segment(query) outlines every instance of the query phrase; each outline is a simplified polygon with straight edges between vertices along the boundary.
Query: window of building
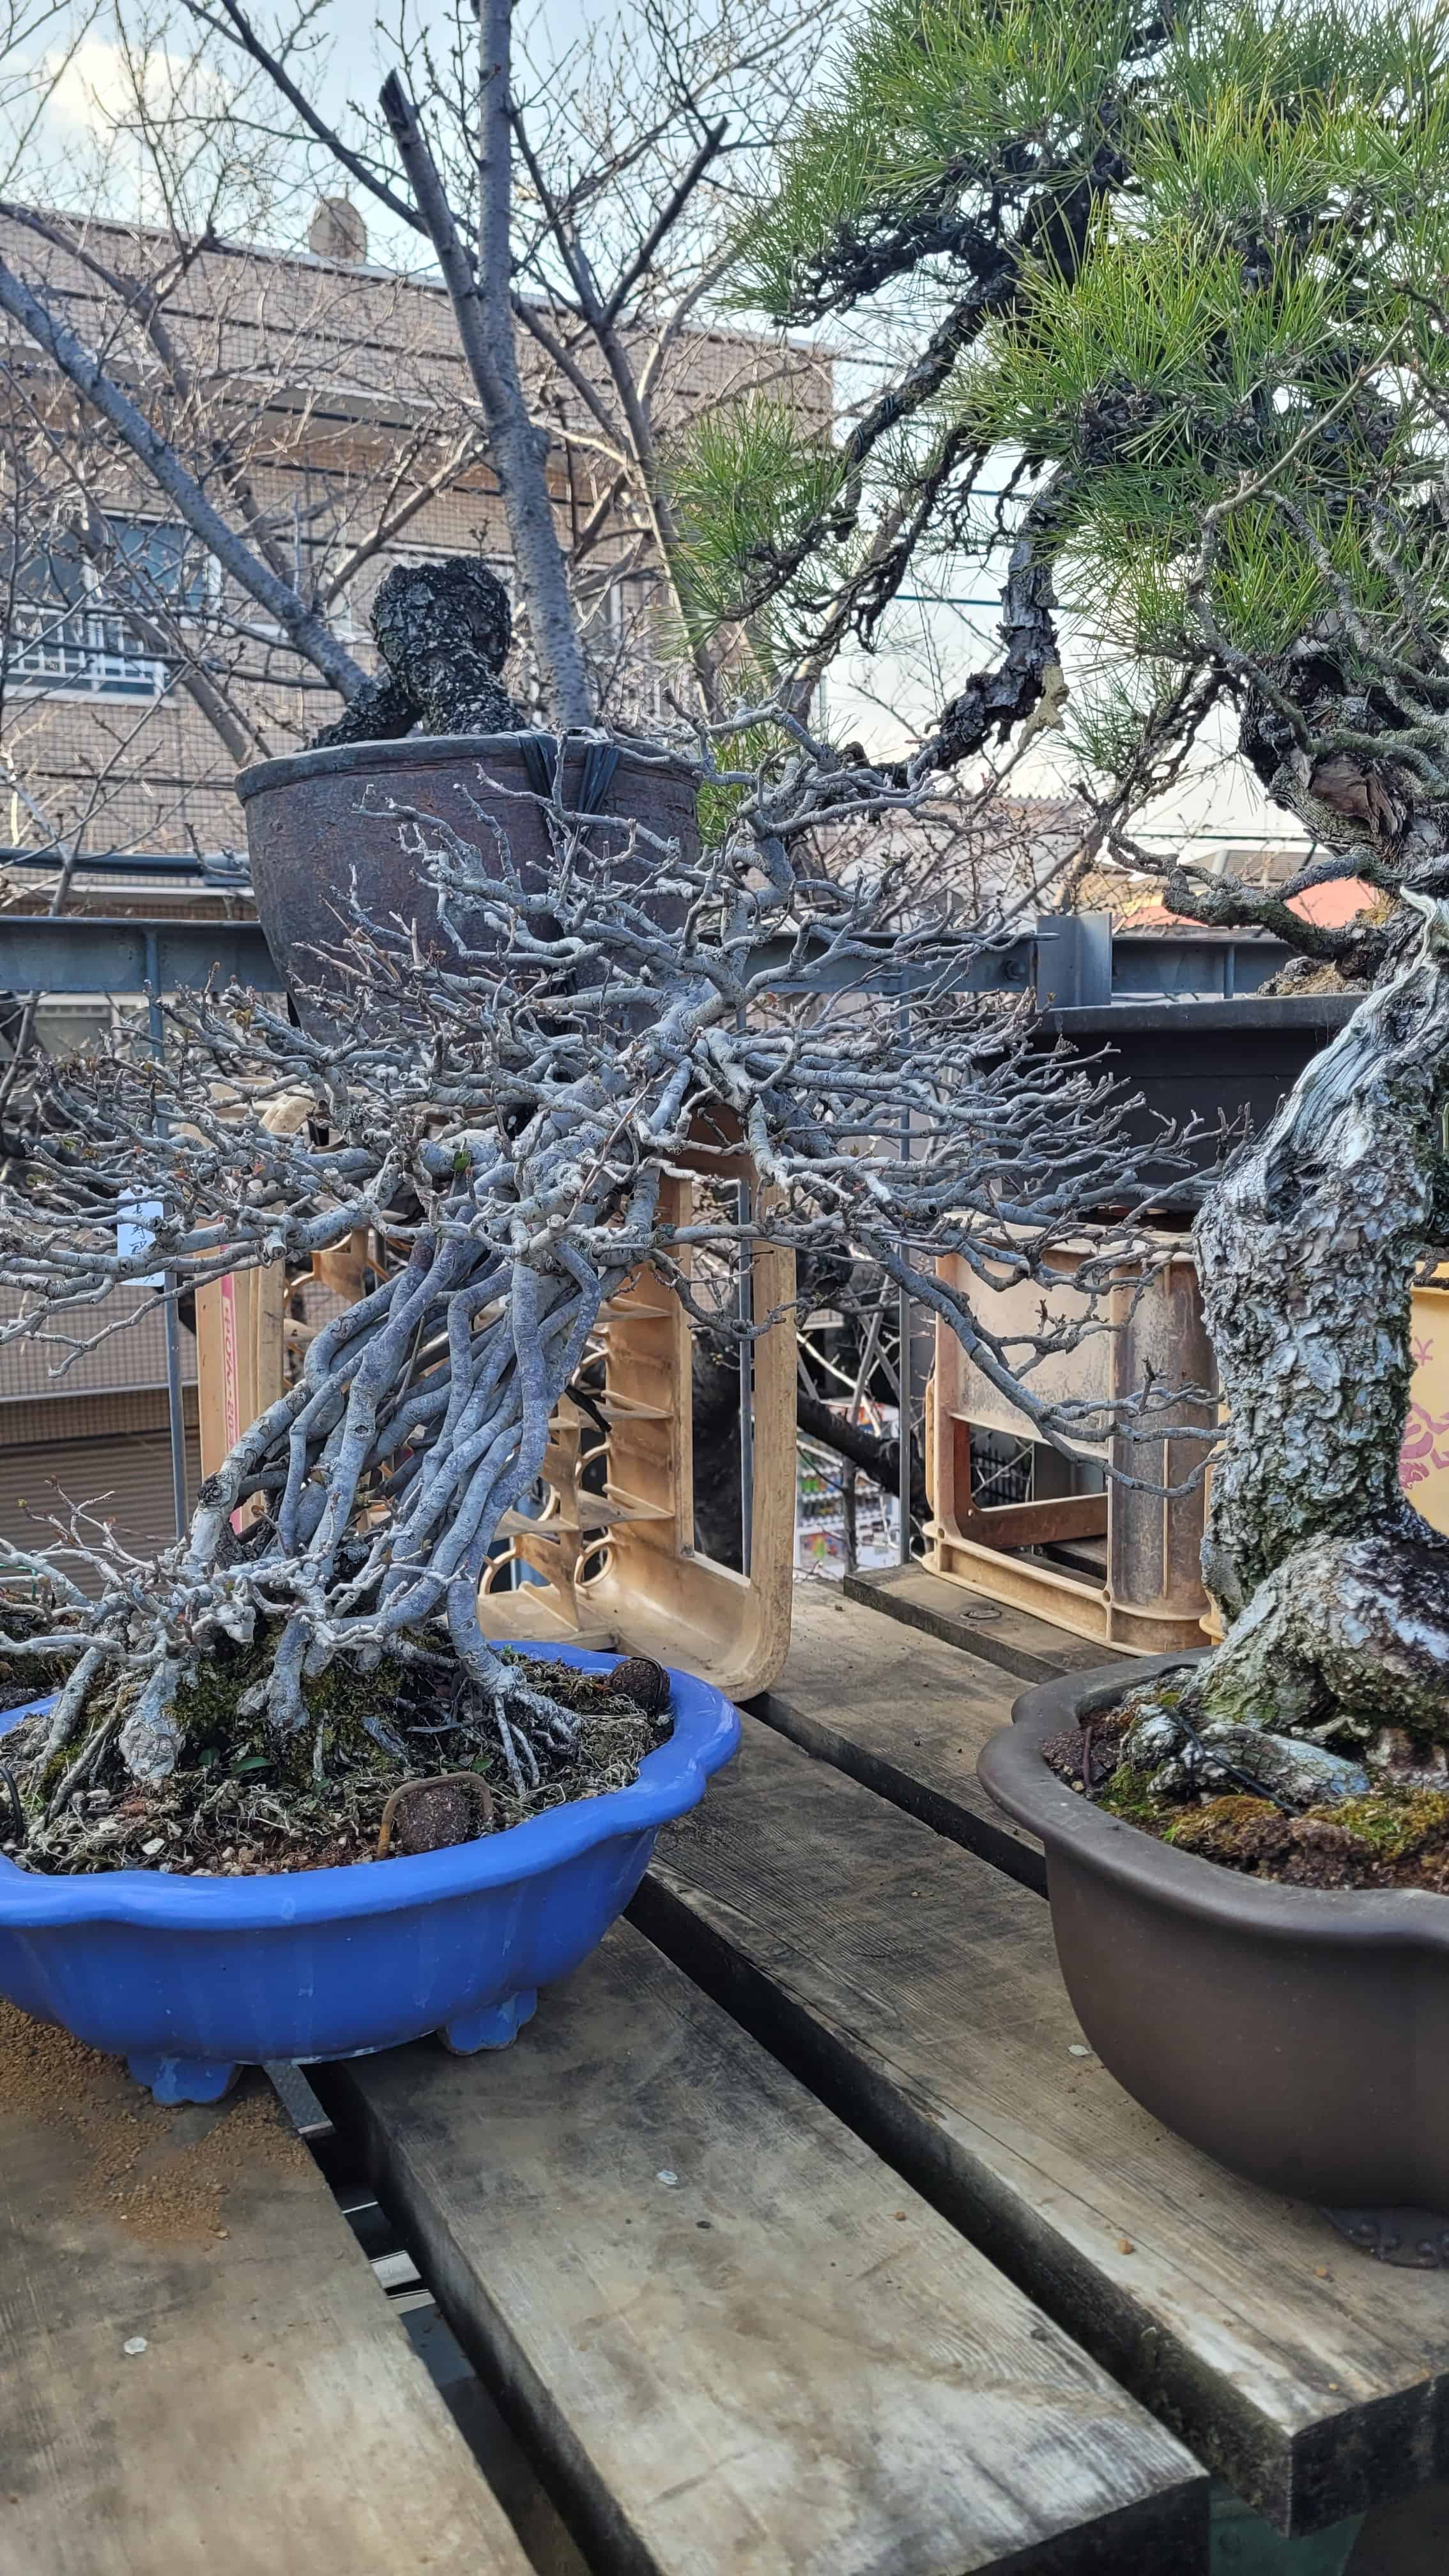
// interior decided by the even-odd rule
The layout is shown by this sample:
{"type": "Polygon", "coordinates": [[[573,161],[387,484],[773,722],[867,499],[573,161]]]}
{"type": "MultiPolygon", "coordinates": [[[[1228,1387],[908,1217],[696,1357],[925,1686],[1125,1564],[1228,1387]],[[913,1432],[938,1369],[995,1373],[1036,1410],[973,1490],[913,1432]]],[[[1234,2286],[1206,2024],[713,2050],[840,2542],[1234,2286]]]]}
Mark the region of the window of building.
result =
{"type": "Polygon", "coordinates": [[[585,643],[609,717],[635,724],[657,720],[664,710],[664,677],[658,656],[656,584],[652,575],[627,574],[609,578],[585,620],[585,643]]]}
{"type": "Polygon", "coordinates": [[[200,616],[217,591],[217,567],[186,529],[165,523],[112,517],[107,522],[114,549],[113,565],[100,568],[64,535],[32,553],[20,567],[13,584],[14,608],[4,646],[4,677],[7,690],[146,698],[158,695],[167,683],[166,659],[146,651],[119,605],[128,598],[142,614],[159,611],[188,618],[200,616]]]}

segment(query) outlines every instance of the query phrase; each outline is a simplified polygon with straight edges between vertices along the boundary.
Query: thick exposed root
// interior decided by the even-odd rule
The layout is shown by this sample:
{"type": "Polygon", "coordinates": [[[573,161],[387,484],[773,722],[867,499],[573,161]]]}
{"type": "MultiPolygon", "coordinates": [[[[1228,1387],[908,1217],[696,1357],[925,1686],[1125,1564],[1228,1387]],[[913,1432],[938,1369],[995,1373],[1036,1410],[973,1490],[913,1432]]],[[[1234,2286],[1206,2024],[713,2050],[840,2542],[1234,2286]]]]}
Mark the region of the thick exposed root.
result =
{"type": "Polygon", "coordinates": [[[1076,1741],[1064,1734],[1043,1748],[1050,1767],[1125,1822],[1239,1873],[1322,1889],[1420,1889],[1449,1894],[1449,1550],[1384,1536],[1323,1542],[1288,1560],[1264,1586],[1212,1658],[1139,1687],[1117,1708],[1089,1719],[1076,1741]]]}
{"type": "Polygon", "coordinates": [[[1449,1738],[1449,1545],[1384,1533],[1349,1539],[1325,1539],[1289,1557],[1260,1588],[1219,1649],[1195,1678],[1193,1696],[1208,1722],[1268,1726],[1299,1734],[1332,1727],[1335,1739],[1370,1746],[1384,1729],[1398,1730],[1424,1745],[1449,1738]]]}
{"type": "Polygon", "coordinates": [[[184,1721],[175,1708],[183,1667],[171,1658],[163,1658],[146,1682],[120,1728],[118,1740],[120,1755],[127,1770],[138,1783],[155,1784],[177,1767],[184,1739],[184,1721]]]}
{"type": "Polygon", "coordinates": [[[1383,1781],[1402,1789],[1449,1784],[1449,1546],[1385,1533],[1363,1538],[1322,1540],[1290,1557],[1263,1583],[1215,1653],[1200,1667],[1130,1694],[1122,1757],[1152,1796],[1168,1799],[1235,1790],[1257,1793],[1290,1811],[1357,1797],[1383,1781]]]}

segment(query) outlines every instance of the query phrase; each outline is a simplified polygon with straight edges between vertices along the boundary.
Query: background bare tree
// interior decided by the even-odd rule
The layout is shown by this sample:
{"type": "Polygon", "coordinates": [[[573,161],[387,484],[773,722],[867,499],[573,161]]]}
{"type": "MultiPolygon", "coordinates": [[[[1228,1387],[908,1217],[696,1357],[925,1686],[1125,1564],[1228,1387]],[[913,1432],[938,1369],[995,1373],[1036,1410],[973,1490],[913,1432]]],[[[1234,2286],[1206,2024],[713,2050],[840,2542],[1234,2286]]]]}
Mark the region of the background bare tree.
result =
{"type": "MultiPolygon", "coordinates": [[[[742,390],[766,391],[778,369],[757,353],[723,381],[701,383],[692,331],[726,270],[753,163],[774,140],[813,67],[827,16],[820,0],[793,0],[783,12],[761,0],[694,0],[678,10],[654,0],[621,16],[598,17],[564,53],[548,45],[546,15],[518,40],[503,0],[445,15],[442,35],[403,6],[391,44],[396,57],[377,111],[327,115],[295,62],[330,34],[329,13],[303,9],[269,41],[241,0],[189,0],[194,15],[233,41],[273,84],[322,151],[392,219],[429,239],[448,282],[480,391],[503,436],[518,399],[502,381],[520,330],[541,366],[541,408],[587,463],[589,508],[568,549],[576,574],[608,539],[613,579],[641,574],[658,592],[705,708],[718,711],[720,640],[707,603],[696,600],[691,555],[672,492],[671,455],[699,419],[742,390]],[[477,256],[468,247],[477,206],[477,256]]],[[[814,435],[828,427],[823,384],[814,403],[814,435]]],[[[599,576],[581,581],[585,602],[599,576]]]]}
{"type": "Polygon", "coordinates": [[[322,49],[335,31],[315,10],[267,34],[230,0],[177,17],[120,4],[97,12],[115,74],[91,152],[62,172],[22,135],[0,207],[0,297],[17,400],[31,427],[30,483],[49,485],[30,558],[45,550],[92,617],[111,620],[111,643],[159,661],[205,713],[233,763],[308,729],[297,706],[261,718],[247,684],[355,695],[366,569],[442,494],[482,496],[500,484],[521,591],[526,639],[554,712],[575,723],[657,702],[659,666],[680,664],[695,703],[715,704],[717,647],[691,608],[662,456],[699,414],[785,370],[794,402],[826,420],[825,377],[796,354],[700,331],[734,201],[734,162],[768,133],[815,40],[813,0],[771,13],[756,0],[723,0],[685,26],[645,11],[624,46],[601,27],[563,62],[521,72],[532,98],[487,71],[489,32],[465,7],[450,26],[399,24],[386,107],[323,113],[322,49]],[[354,273],[344,206],[336,258],[285,271],[246,245],[302,242],[321,179],[360,193],[394,271],[354,273]],[[141,491],[177,533],[172,560],[144,559],[116,519],[141,491]],[[357,435],[359,409],[374,425],[369,456],[357,435]]]}

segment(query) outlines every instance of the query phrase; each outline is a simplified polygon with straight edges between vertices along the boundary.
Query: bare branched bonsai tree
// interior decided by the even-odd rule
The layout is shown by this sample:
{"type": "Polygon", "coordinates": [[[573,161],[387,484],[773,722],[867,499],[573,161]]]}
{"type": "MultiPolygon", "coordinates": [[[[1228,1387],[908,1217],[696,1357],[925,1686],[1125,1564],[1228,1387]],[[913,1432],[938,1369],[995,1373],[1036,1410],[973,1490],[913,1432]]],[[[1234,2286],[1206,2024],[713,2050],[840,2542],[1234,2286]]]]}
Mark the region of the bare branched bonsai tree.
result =
{"type": "MultiPolygon", "coordinates": [[[[0,1194],[0,1276],[27,1292],[33,1330],[60,1355],[90,1345],[95,1300],[133,1282],[143,1303],[159,1271],[178,1289],[243,1266],[308,1258],[366,1226],[394,1248],[398,1268],[312,1340],[296,1385],[245,1433],[204,1490],[187,1540],[142,1567],[83,1512],[16,1570],[50,1581],[56,1619],[0,1647],[68,1657],[72,1668],[20,1783],[32,1830],[20,1854],[36,1867],[114,1866],[145,1851],[156,1799],[193,1820],[242,1772],[260,1774],[270,1812],[357,1823],[399,1778],[482,1763],[517,1813],[567,1765],[581,1720],[524,1667],[503,1660],[478,1625],[478,1583],[505,1516],[538,1479],[554,1406],[579,1369],[606,1300],[646,1260],[685,1291],[698,1246],[753,1237],[856,1253],[956,1323],[984,1371],[1059,1441],[1102,1435],[1106,1413],[1034,1394],[1031,1371],[1081,1331],[1048,1321],[1009,1345],[993,1341],[935,1270],[948,1249],[979,1275],[1050,1284],[1052,1253],[1093,1208],[1131,1209],[1146,1189],[1108,1078],[1032,1049],[1028,1025],[964,992],[972,946],[932,931],[881,936],[900,908],[897,885],[860,879],[850,893],[787,862],[823,820],[862,801],[861,779],[799,734],[785,781],[708,760],[705,783],[727,826],[704,853],[552,807],[552,862],[521,877],[486,826],[476,839],[401,807],[392,810],[441,906],[446,950],[422,957],[410,926],[359,925],[306,1010],[312,1030],[243,993],[177,1000],[164,1059],[122,1051],[54,1070],[19,1178],[0,1194]],[[745,1140],[761,1184],[748,1220],[710,1210],[678,1230],[660,1215],[661,1177],[745,1140]]],[[[1136,1246],[1132,1219],[1098,1228],[1085,1279],[1108,1281],[1136,1246]]],[[[1177,1397],[1158,1389],[1126,1409],[1145,1437],[1177,1397]]],[[[870,784],[883,813],[915,792],[870,784]]]]}
{"type": "MultiPolygon", "coordinates": [[[[793,625],[803,663],[843,630],[869,636],[910,569],[963,539],[982,470],[1006,471],[1002,655],[959,687],[902,775],[917,777],[1068,720],[1093,812],[1081,856],[1159,874],[1179,915],[1273,931],[1337,984],[1375,989],[1206,1207],[1196,1239],[1229,1417],[1213,1488],[1205,1569],[1231,1630],[1182,1703],[1199,1727],[1243,1729],[1301,1794],[1362,1782],[1362,1750],[1402,1774],[1439,1775],[1449,1734],[1449,1553],[1399,1489],[1398,1463],[1410,1371],[1409,1298],[1414,1267],[1446,1239],[1444,1119],[1449,1080],[1449,662],[1445,599],[1449,401],[1449,18],[1435,0],[1387,16],[1354,0],[1200,0],[1165,13],[1114,0],[990,9],[964,0],[875,0],[742,247],[744,293],[782,322],[924,309],[931,327],[838,453],[792,440],[769,521],[718,506],[746,420],[721,423],[696,468],[705,559],[718,592],[793,625]],[[1200,741],[1240,761],[1310,838],[1301,873],[1277,890],[1151,859],[1132,820],[1181,777],[1200,741]],[[1302,919],[1289,898],[1334,880],[1358,880],[1367,906],[1339,929],[1302,919]]],[[[1133,1748],[1147,1766],[1182,1754],[1183,1728],[1163,1720],[1133,1748]]]]}
{"type": "MultiPolygon", "coordinates": [[[[705,854],[551,807],[552,859],[540,885],[480,823],[477,846],[396,808],[419,873],[442,890],[454,949],[429,959],[406,927],[366,921],[303,1026],[238,994],[174,1005],[164,1060],[142,1047],[41,1075],[0,1200],[0,1275],[27,1296],[25,1325],[60,1353],[85,1345],[93,1305],[129,1282],[173,1296],[249,1263],[302,1261],[367,1227],[400,1255],[396,1270],[312,1342],[298,1385],[245,1435],[205,1492],[186,1541],[142,1567],[82,1508],[16,1570],[50,1587],[55,1622],[28,1619],[6,1649],[65,1661],[71,1674],[16,1774],[31,1867],[211,1860],[222,1815],[253,1853],[268,1821],[365,1852],[389,1784],[450,1765],[486,1765],[505,1814],[579,1786],[580,1715],[537,1675],[501,1661],[478,1624],[478,1579],[509,1512],[536,1483],[555,1403],[578,1369],[608,1293],[648,1258],[685,1281],[690,1254],[739,1231],[710,1214],[679,1238],[658,1217],[659,1181],[673,1162],[747,1140],[763,1185],[752,1229],[866,1261],[956,1319],[986,1369],[1052,1437],[1099,1434],[1107,1417],[1038,1399],[1029,1372],[1071,1341],[1057,1325],[997,1347],[935,1276],[936,1252],[955,1249],[997,1279],[1050,1279],[1052,1247],[1101,1206],[1130,1210],[1144,1185],[1102,1078],[1061,1075],[1004,1017],[961,998],[970,942],[904,933],[893,868],[856,870],[849,894],[811,870],[816,835],[916,811],[923,792],[842,762],[787,712],[768,706],[696,734],[714,839],[705,854]],[[752,748],[733,772],[714,756],[732,738],[752,748]],[[898,987],[916,989],[908,1031],[898,987]]],[[[697,293],[683,284],[642,346],[637,312],[724,144],[681,66],[675,125],[700,131],[604,288],[580,236],[597,192],[587,166],[569,193],[534,150],[512,85],[507,9],[467,21],[463,100],[482,117],[462,184],[400,75],[383,91],[384,126],[355,149],[320,120],[240,8],[197,11],[283,94],[309,133],[434,252],[452,300],[482,447],[501,477],[534,652],[558,727],[589,732],[598,713],[547,478],[548,437],[524,385],[516,334],[524,329],[605,427],[624,424],[607,508],[623,497],[671,584],[693,660],[698,718],[718,699],[712,625],[696,618],[649,407],[697,293]],[[542,283],[565,299],[561,315],[519,293],[515,146],[533,192],[542,283]],[[464,220],[482,157],[479,224],[464,220]]],[[[159,288],[98,277],[163,363],[143,408],[18,267],[0,266],[0,303],[82,407],[159,486],[182,524],[350,704],[343,730],[397,732],[435,703],[437,675],[413,649],[412,573],[387,592],[388,675],[369,685],[315,604],[271,568],[229,449],[201,477],[168,433],[184,419],[159,288]]],[[[1135,1246],[1131,1217],[1100,1235],[1102,1283],[1135,1246]]],[[[777,30],[757,13],[758,74],[778,59],[777,30]]],[[[634,186],[644,156],[630,144],[605,173],[634,186]]]]}

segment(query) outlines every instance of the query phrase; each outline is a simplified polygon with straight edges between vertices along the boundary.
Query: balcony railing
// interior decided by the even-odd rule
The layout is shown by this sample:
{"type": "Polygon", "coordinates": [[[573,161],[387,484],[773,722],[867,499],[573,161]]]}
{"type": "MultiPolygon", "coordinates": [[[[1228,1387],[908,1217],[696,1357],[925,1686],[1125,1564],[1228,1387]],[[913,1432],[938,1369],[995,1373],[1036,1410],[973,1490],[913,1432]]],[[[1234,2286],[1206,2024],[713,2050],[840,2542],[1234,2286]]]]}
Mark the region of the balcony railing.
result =
{"type": "Polygon", "coordinates": [[[14,615],[4,648],[6,687],[138,698],[159,696],[166,683],[167,665],[162,658],[137,651],[133,634],[123,618],[85,609],[55,610],[21,608],[14,615]]]}

